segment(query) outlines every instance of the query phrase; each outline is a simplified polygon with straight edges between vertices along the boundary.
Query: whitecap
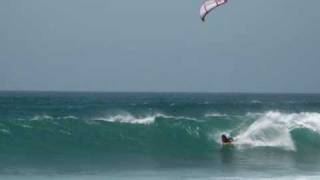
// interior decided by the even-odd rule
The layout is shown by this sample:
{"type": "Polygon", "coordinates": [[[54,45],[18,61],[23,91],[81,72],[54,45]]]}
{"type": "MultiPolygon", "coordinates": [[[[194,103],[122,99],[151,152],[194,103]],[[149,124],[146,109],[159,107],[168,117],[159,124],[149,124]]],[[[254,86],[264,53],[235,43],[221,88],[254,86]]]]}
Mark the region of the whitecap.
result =
{"type": "Polygon", "coordinates": [[[211,113],[204,114],[206,115],[204,116],[208,118],[209,117],[226,117],[227,115],[228,114],[224,114],[213,112],[211,113]]]}
{"type": "Polygon", "coordinates": [[[78,119],[78,117],[70,115],[69,116],[65,116],[61,118],[63,119],[78,119]]]}
{"type": "Polygon", "coordinates": [[[259,100],[251,100],[250,103],[255,104],[261,104],[263,102],[259,100]]]}
{"type": "Polygon", "coordinates": [[[0,129],[0,132],[6,134],[10,134],[10,131],[7,129],[0,129]]]}
{"type": "Polygon", "coordinates": [[[19,126],[25,128],[30,128],[28,129],[34,128],[32,126],[24,124],[20,124],[19,126]]]}
{"type": "Polygon", "coordinates": [[[45,114],[43,115],[36,115],[29,120],[35,121],[42,120],[52,120],[53,118],[54,117],[45,114]]]}
{"type": "Polygon", "coordinates": [[[128,113],[122,113],[124,114],[120,114],[112,116],[106,117],[102,117],[94,118],[94,120],[99,121],[116,122],[123,123],[140,124],[150,124],[154,122],[157,116],[158,115],[152,115],[140,117],[136,117],[128,113]]]}
{"type": "Polygon", "coordinates": [[[175,116],[167,115],[159,113],[148,115],[139,116],[135,116],[129,113],[123,113],[115,115],[104,117],[93,118],[93,120],[98,121],[117,122],[123,123],[140,124],[150,124],[154,123],[157,118],[171,119],[176,120],[182,120],[199,121],[198,119],[184,116],[175,116]]]}
{"type": "Polygon", "coordinates": [[[71,135],[72,133],[68,131],[63,130],[59,130],[60,133],[68,135],[71,135]]]}
{"type": "Polygon", "coordinates": [[[174,116],[168,115],[158,114],[158,117],[160,117],[168,119],[180,120],[184,120],[195,121],[200,122],[200,120],[195,118],[184,116],[174,116]]]}

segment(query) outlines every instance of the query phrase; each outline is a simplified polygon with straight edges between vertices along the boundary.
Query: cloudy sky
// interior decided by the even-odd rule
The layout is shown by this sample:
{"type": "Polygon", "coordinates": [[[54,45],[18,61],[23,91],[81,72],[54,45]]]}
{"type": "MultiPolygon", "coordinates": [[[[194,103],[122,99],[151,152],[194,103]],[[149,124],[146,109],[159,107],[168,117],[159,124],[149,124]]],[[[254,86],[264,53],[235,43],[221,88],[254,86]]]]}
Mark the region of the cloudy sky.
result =
{"type": "Polygon", "coordinates": [[[104,91],[176,91],[199,92],[284,92],[315,93],[320,92],[320,17],[320,0],[311,0],[304,4],[301,0],[230,0],[228,4],[212,12],[204,24],[199,17],[199,8],[202,1],[196,0],[94,0],[0,0],[0,90],[5,90],[104,91]]]}

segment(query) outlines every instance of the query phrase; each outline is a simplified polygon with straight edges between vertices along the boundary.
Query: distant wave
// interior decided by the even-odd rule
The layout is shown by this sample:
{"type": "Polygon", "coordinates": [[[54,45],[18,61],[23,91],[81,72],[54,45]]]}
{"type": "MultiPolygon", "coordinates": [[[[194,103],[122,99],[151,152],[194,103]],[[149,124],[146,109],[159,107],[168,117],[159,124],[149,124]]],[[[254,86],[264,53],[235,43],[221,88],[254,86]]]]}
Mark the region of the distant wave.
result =
{"type": "Polygon", "coordinates": [[[103,117],[93,118],[93,120],[99,121],[116,122],[123,123],[140,124],[150,124],[154,122],[156,118],[162,116],[161,114],[150,115],[142,117],[138,117],[131,115],[133,114],[125,113],[121,113],[123,114],[118,114],[113,116],[103,117]]]}
{"type": "MultiPolygon", "coordinates": [[[[59,117],[61,116],[52,116],[45,114],[41,114],[43,115],[36,115],[30,118],[31,121],[49,120],[54,120],[54,119],[58,120],[65,119],[63,120],[70,119],[78,119],[78,117],[71,115],[63,116],[59,117]]],[[[19,120],[25,120],[23,119],[19,118],[21,119],[19,120]]]]}
{"type": "Polygon", "coordinates": [[[250,103],[255,104],[262,104],[262,101],[258,100],[251,100],[250,103]]]}
{"type": "Polygon", "coordinates": [[[184,120],[199,121],[195,118],[194,118],[183,116],[172,116],[159,113],[153,114],[154,115],[135,116],[129,113],[123,113],[115,115],[104,117],[93,118],[93,120],[98,121],[117,122],[121,123],[140,124],[149,124],[154,123],[157,118],[171,119],[180,120],[184,120]]]}

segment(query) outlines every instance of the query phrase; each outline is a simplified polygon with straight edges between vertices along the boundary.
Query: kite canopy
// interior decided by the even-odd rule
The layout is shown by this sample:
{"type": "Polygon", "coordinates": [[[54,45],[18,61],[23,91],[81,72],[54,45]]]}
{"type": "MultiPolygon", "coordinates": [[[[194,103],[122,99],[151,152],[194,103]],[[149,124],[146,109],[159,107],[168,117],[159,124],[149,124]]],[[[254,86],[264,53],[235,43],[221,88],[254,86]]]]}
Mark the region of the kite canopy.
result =
{"type": "Polygon", "coordinates": [[[200,14],[202,22],[203,21],[205,21],[206,16],[214,9],[219,6],[224,4],[227,3],[228,0],[206,0],[202,5],[200,9],[200,14]]]}

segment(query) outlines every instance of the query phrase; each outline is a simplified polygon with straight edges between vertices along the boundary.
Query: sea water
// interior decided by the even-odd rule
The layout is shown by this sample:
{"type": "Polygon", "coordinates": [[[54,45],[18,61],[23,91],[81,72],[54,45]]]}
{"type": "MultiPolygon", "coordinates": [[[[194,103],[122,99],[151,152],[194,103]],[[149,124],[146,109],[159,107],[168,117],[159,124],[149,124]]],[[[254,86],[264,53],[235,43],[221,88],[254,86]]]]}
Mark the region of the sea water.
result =
{"type": "Polygon", "coordinates": [[[253,94],[175,93],[121,93],[67,92],[0,92],[0,179],[94,179],[238,179],[320,179],[320,95],[314,94],[253,94]],[[220,136],[225,133],[230,134],[235,140],[233,145],[223,146],[220,141],[220,136]]]}

